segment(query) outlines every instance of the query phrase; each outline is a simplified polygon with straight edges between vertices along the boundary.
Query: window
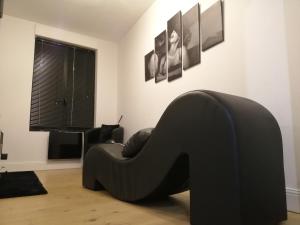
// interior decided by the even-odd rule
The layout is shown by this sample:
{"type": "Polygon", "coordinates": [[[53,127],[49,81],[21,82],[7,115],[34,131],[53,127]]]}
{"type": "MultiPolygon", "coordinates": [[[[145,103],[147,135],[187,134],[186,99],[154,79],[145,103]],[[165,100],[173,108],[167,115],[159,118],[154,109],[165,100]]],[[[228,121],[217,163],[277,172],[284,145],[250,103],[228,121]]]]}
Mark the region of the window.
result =
{"type": "Polygon", "coordinates": [[[0,20],[2,18],[3,14],[3,9],[4,1],[2,0],[0,0],[0,20]]]}
{"type": "Polygon", "coordinates": [[[82,130],[94,127],[94,101],[95,79],[95,52],[91,50],[55,42],[40,38],[36,38],[35,45],[35,50],[33,74],[31,102],[30,123],[30,130],[50,130],[54,129],[71,130],[82,130]]]}

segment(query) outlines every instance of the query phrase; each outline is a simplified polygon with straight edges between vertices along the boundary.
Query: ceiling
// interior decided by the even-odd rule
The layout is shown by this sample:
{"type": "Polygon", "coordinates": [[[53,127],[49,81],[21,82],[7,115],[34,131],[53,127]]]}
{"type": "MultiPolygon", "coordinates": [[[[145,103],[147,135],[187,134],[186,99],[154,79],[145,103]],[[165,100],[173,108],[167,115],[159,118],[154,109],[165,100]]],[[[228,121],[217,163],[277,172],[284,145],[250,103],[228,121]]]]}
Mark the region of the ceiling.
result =
{"type": "Polygon", "coordinates": [[[155,0],[5,0],[4,5],[4,14],[21,18],[39,23],[64,29],[71,31],[80,33],[107,40],[116,41],[120,40],[130,29],[145,11],[155,0]]]}

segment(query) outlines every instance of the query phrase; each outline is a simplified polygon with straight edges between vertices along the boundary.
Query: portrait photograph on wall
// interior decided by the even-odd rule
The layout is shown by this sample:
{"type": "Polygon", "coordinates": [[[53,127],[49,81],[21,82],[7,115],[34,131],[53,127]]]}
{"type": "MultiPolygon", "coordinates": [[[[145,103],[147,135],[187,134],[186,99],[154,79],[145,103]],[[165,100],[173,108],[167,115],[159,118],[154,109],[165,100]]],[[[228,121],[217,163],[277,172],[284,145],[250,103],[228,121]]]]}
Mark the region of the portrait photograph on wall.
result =
{"type": "Polygon", "coordinates": [[[172,17],[167,23],[168,43],[168,81],[171,81],[176,79],[182,77],[182,26],[181,15],[181,11],[180,11],[172,17]]]}
{"type": "Polygon", "coordinates": [[[182,16],[183,36],[182,58],[183,68],[185,70],[194,66],[200,63],[201,61],[200,35],[200,6],[201,5],[197,4],[195,6],[188,11],[182,16]]]}
{"type": "Polygon", "coordinates": [[[183,59],[183,69],[185,70],[194,66],[200,63],[201,61],[200,37],[200,6],[201,5],[197,4],[196,5],[183,15],[182,19],[183,27],[183,47],[182,51],[183,59]]]}
{"type": "Polygon", "coordinates": [[[159,34],[155,39],[155,53],[157,57],[158,65],[157,63],[157,68],[155,76],[155,81],[156,83],[166,79],[167,77],[167,35],[165,30],[159,34]]]}
{"type": "Polygon", "coordinates": [[[201,17],[202,39],[202,51],[205,51],[214,46],[224,41],[224,33],[223,12],[223,1],[218,1],[204,12],[202,13],[201,17]]]}
{"type": "Polygon", "coordinates": [[[151,80],[151,79],[155,77],[155,75],[157,68],[157,57],[154,51],[154,49],[147,54],[145,56],[145,81],[151,80]]]}

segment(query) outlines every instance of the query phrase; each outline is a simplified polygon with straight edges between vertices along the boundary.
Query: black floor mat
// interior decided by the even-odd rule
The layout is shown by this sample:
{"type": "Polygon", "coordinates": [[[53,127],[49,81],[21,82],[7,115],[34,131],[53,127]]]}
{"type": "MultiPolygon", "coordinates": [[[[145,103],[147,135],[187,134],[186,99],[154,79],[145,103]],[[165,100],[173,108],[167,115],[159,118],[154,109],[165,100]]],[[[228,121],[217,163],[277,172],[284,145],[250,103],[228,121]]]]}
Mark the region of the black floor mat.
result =
{"type": "Polygon", "coordinates": [[[15,197],[30,196],[36,195],[47,194],[48,192],[43,186],[36,175],[33,171],[27,171],[25,172],[16,172],[0,173],[0,199],[7,198],[15,197]]]}

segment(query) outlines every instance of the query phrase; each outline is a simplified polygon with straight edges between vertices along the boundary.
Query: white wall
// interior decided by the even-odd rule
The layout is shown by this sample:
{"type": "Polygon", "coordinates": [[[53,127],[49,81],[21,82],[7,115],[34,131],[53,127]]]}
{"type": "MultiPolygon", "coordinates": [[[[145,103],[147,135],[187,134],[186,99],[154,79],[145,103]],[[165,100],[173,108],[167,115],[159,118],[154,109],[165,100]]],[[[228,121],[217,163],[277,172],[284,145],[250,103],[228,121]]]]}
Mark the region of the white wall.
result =
{"type": "MultiPolygon", "coordinates": [[[[184,1],[176,0],[171,2],[166,0],[158,0],[152,6],[141,18],[131,30],[121,41],[119,45],[119,77],[118,81],[119,99],[119,113],[124,115],[123,123],[126,129],[126,139],[134,132],[142,127],[155,126],[162,113],[170,101],[182,93],[195,89],[208,89],[240,95],[246,95],[245,71],[245,64],[243,56],[245,51],[243,30],[236,28],[245,26],[242,17],[244,12],[243,5],[237,1],[233,4],[229,1],[226,1],[225,7],[234,13],[227,11],[225,20],[226,42],[202,54],[202,62],[200,66],[194,67],[183,73],[183,77],[179,79],[169,83],[165,81],[155,84],[153,80],[145,83],[144,79],[144,55],[154,48],[154,38],[162,31],[166,28],[167,22],[179,9],[184,13],[198,1],[194,0],[188,0],[184,1]]],[[[214,0],[204,1],[201,8],[205,10],[214,0]]]]}
{"type": "MultiPolygon", "coordinates": [[[[293,117],[295,111],[292,107],[293,98],[300,95],[292,92],[291,87],[298,81],[290,76],[289,61],[288,52],[296,47],[287,45],[287,37],[290,35],[294,36],[298,29],[287,31],[286,25],[295,25],[300,26],[300,18],[298,15],[298,25],[296,20],[287,22],[286,17],[290,14],[285,12],[284,4],[291,6],[292,1],[288,0],[265,1],[255,0],[251,0],[247,5],[245,25],[245,47],[246,45],[245,58],[246,62],[245,67],[247,90],[247,97],[251,98],[258,101],[268,108],[272,112],[279,122],[283,138],[286,178],[288,196],[287,196],[290,207],[298,209],[294,211],[300,211],[299,184],[300,172],[297,168],[297,163],[300,163],[296,157],[295,133],[299,127],[296,130],[297,124],[293,117]],[[294,196],[298,196],[296,201],[294,196]],[[255,11],[255,17],[252,15],[255,11]]],[[[298,66],[298,74],[300,71],[298,66]]]]}
{"type": "MultiPolygon", "coordinates": [[[[288,22],[298,25],[289,27],[288,33],[291,37],[286,37],[286,16],[292,9],[286,9],[284,3],[291,6],[288,2],[294,1],[295,5],[297,0],[245,0],[241,1],[233,0],[225,0],[225,42],[203,53],[201,64],[183,73],[183,77],[170,83],[166,81],[155,84],[154,80],[148,82],[144,82],[144,55],[154,48],[154,38],[166,28],[168,19],[180,10],[184,13],[199,1],[193,0],[175,0],[171,1],[165,0],[157,0],[146,12],[119,43],[118,113],[125,115],[122,123],[126,129],[126,139],[139,129],[147,127],[154,127],[168,104],[176,97],[182,93],[195,89],[207,89],[239,95],[253,99],[263,104],[272,112],[279,122],[283,137],[285,168],[289,210],[300,211],[299,185],[300,173],[297,169],[295,155],[294,132],[299,130],[294,123],[294,109],[291,105],[292,101],[296,106],[296,100],[300,93],[291,92],[290,86],[300,84],[289,74],[289,50],[293,49],[293,44],[287,45],[289,43],[299,42],[299,38],[293,38],[294,28],[299,30],[299,20],[290,18],[288,22]]],[[[202,11],[208,8],[216,0],[200,0],[202,11]]],[[[294,60],[294,68],[299,60],[299,47],[297,52],[292,56],[294,60]]],[[[294,70],[294,77],[299,76],[299,66],[294,70]]]]}
{"type": "Polygon", "coordinates": [[[34,55],[34,41],[36,35],[42,36],[78,45],[95,49],[97,51],[96,88],[96,104],[95,119],[97,127],[103,123],[115,123],[117,119],[117,45],[113,43],[47,26],[5,15],[0,21],[0,128],[5,133],[3,151],[9,154],[8,161],[1,161],[0,163],[8,168],[8,170],[22,170],[81,167],[81,160],[59,161],[47,161],[48,141],[49,132],[29,132],[29,125],[31,90],[34,55]]]}
{"type": "MultiPolygon", "coordinates": [[[[300,193],[300,144],[300,90],[299,86],[300,82],[300,68],[299,64],[300,56],[300,28],[300,13],[299,15],[300,7],[300,0],[285,0],[284,3],[285,27],[287,46],[288,68],[288,73],[290,82],[290,86],[291,104],[293,122],[292,125],[294,133],[293,136],[291,133],[291,141],[294,141],[294,150],[295,148],[294,159],[296,160],[297,164],[298,189],[291,189],[292,196],[297,194],[299,197],[300,193]]],[[[295,207],[298,207],[298,211],[300,211],[300,199],[298,202],[294,201],[295,207]]]]}

